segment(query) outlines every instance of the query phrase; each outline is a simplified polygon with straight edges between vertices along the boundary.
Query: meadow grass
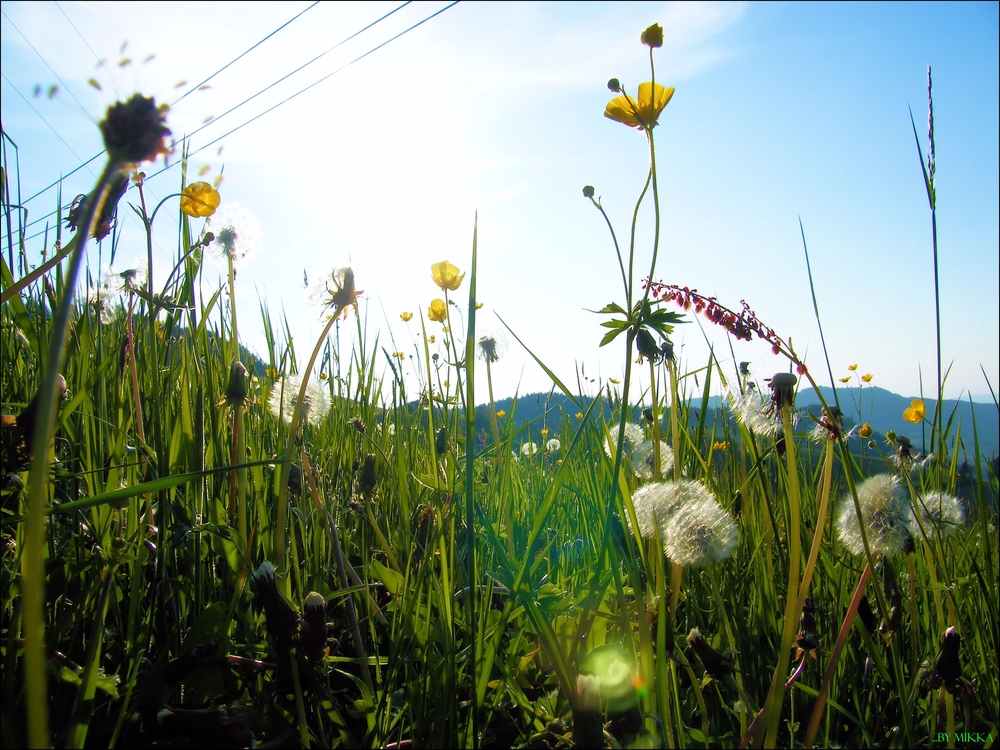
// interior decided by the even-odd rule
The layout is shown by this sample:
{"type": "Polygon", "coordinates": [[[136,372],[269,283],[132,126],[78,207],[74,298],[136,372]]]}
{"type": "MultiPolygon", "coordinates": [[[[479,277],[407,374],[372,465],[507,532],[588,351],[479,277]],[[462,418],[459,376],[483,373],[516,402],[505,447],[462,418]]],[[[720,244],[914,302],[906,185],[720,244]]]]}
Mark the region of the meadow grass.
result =
{"type": "MultiPolygon", "coordinates": [[[[102,126],[109,145],[108,169],[75,215],[72,239],[57,231],[55,260],[34,273],[7,161],[12,143],[4,134],[4,208],[9,240],[4,259],[0,373],[4,401],[0,730],[4,746],[656,747],[989,746],[998,732],[997,466],[975,453],[974,480],[959,499],[955,432],[976,430],[912,411],[932,432],[933,457],[913,456],[905,443],[870,444],[858,455],[833,404],[817,419],[801,419],[794,405],[797,387],[819,387],[790,344],[752,314],[655,279],[661,231],[657,222],[649,271],[637,279],[636,221],[647,194],[660,212],[653,128],[673,91],[655,85],[653,51],[661,41],[654,26],[644,32],[653,79],[630,95],[613,79],[608,115],[647,136],[651,169],[636,206],[626,253],[590,187],[583,191],[605,219],[622,273],[621,297],[603,309],[604,345],[623,345],[624,383],[590,398],[564,384],[539,351],[530,353],[577,412],[547,411],[545,444],[530,448],[514,402],[508,415],[496,412],[490,374],[504,348],[477,328],[477,230],[465,274],[446,261],[431,268],[442,298],[412,323],[447,340],[446,362],[418,348],[422,390],[410,394],[392,354],[369,332],[350,268],[322,280],[327,324],[318,341],[300,341],[260,303],[267,348],[257,359],[240,346],[234,293],[239,234],[208,238],[189,220],[213,213],[219,194],[182,176],[178,252],[160,287],[131,273],[78,280],[89,238],[100,237],[124,163],[156,156],[160,141],[130,134],[145,150],[129,151],[109,116],[102,126]],[[673,357],[673,325],[700,313],[736,338],[766,338],[781,362],[768,386],[712,360],[689,367],[673,357]],[[229,279],[216,289],[204,277],[204,254],[215,248],[228,257],[229,279]],[[639,403],[624,403],[618,393],[634,393],[636,356],[653,384],[639,403]],[[723,420],[705,406],[717,386],[730,394],[723,420]],[[477,432],[473,404],[489,403],[489,429],[477,432]],[[356,333],[351,351],[341,351],[340,332],[348,326],[356,333]]],[[[159,207],[148,211],[139,179],[137,209],[149,236],[159,207]]],[[[933,211],[933,170],[923,170],[933,211]]]]}

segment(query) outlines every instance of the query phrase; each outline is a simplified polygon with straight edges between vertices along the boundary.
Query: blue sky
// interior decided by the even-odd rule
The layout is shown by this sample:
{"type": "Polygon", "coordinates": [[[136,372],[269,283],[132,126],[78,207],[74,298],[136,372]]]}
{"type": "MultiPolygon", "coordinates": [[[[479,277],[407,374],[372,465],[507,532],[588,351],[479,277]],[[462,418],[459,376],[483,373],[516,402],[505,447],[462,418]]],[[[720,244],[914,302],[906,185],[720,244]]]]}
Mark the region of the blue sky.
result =
{"type": "MultiPolygon", "coordinates": [[[[608,78],[618,77],[630,92],[649,77],[648,54],[638,35],[651,22],[664,26],[666,44],[656,52],[657,81],[677,88],[656,129],[662,229],[656,279],[696,288],[735,309],[745,299],[765,323],[793,342],[821,383],[828,383],[803,257],[799,218],[805,230],[822,322],[835,379],[855,363],[879,386],[908,395],[932,392],[935,373],[933,276],[930,218],[907,107],[926,151],[926,66],[933,66],[934,82],[943,361],[951,367],[945,395],[982,394],[998,384],[999,111],[997,3],[826,4],[460,3],[349,67],[344,65],[448,4],[415,2],[191,137],[191,170],[208,167],[208,180],[224,169],[223,202],[240,204],[260,224],[261,246],[238,265],[237,294],[241,339],[261,352],[260,299],[276,319],[285,314],[301,358],[323,326],[307,302],[301,279],[349,263],[365,295],[360,309],[369,344],[415,354],[420,328],[398,315],[425,309],[439,292],[430,279],[430,265],[445,258],[467,270],[478,212],[480,329],[502,329],[497,315],[574,390],[578,365],[586,369],[585,393],[623,375],[625,354],[617,344],[599,350],[602,317],[589,311],[624,299],[616,257],[603,219],[580,192],[593,184],[623,242],[648,165],[644,136],[604,117],[608,78]],[[332,72],[328,79],[206,148],[207,144],[332,72]]],[[[310,4],[306,3],[2,3],[2,127],[18,146],[21,196],[30,197],[102,150],[95,122],[119,94],[138,91],[168,102],[203,80],[310,4]],[[32,94],[60,80],[55,98],[32,94]]],[[[315,7],[171,109],[168,122],[179,139],[395,8],[393,3],[327,3],[315,7]]],[[[723,330],[692,321],[674,335],[684,371],[705,367],[711,344],[729,377],[736,368],[723,330]]],[[[508,334],[511,347],[492,373],[497,397],[549,389],[547,376],[508,334]]],[[[176,250],[176,206],[157,217],[153,281],[165,282],[176,250]]],[[[747,360],[760,379],[788,367],[762,343],[733,342],[736,362],[747,360]]],[[[145,254],[140,227],[125,209],[115,267],[128,268],[145,254]]],[[[147,183],[152,202],[179,190],[180,170],[174,166],[147,183]]],[[[637,268],[649,268],[652,208],[639,213],[637,268]]],[[[65,180],[63,201],[90,189],[101,160],[65,180]]],[[[55,210],[54,188],[27,203],[31,222],[55,210]]],[[[354,319],[340,329],[343,351],[350,350],[354,319]]],[[[206,290],[224,273],[221,262],[206,270],[206,290]]],[[[94,248],[90,260],[95,271],[111,250],[94,248]]],[[[38,234],[27,246],[38,254],[45,238],[38,234]]]]}

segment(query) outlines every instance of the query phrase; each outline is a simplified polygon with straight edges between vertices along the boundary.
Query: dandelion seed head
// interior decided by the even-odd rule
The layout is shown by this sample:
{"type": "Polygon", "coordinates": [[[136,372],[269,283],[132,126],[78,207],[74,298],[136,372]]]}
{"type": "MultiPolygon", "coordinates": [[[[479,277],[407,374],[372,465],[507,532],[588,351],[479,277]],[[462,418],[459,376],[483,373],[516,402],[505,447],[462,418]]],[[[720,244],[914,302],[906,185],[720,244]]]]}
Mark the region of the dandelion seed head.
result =
{"type": "Polygon", "coordinates": [[[919,498],[916,505],[924,530],[928,535],[939,534],[943,536],[947,536],[955,532],[964,523],[966,516],[965,510],[960,500],[956,497],[940,491],[933,491],[919,498]]]}
{"type": "Polygon", "coordinates": [[[210,231],[216,236],[210,247],[218,256],[224,259],[231,258],[235,261],[256,254],[261,247],[263,233],[259,222],[249,210],[235,201],[227,201],[206,221],[206,231],[210,231]]]}
{"type": "MultiPolygon", "coordinates": [[[[735,549],[737,542],[737,535],[735,522],[717,501],[710,491],[702,487],[699,499],[683,504],[664,525],[663,542],[665,554],[678,565],[700,567],[712,562],[719,562],[729,558],[735,549]]],[[[693,482],[684,482],[685,485],[701,486],[693,482]]]]}
{"type": "MultiPolygon", "coordinates": [[[[300,375],[294,374],[286,376],[277,382],[272,387],[269,403],[270,410],[276,417],[290,423],[297,404],[298,396],[301,387],[302,379],[300,375]]],[[[310,380],[304,395],[302,410],[302,420],[314,425],[318,425],[329,411],[329,400],[324,390],[319,386],[310,380]]]]}
{"type": "Polygon", "coordinates": [[[561,447],[561,442],[557,438],[553,438],[548,440],[546,444],[546,448],[547,452],[551,453],[555,453],[560,451],[561,447]]]}
{"type": "MultiPolygon", "coordinates": [[[[631,456],[632,467],[635,474],[641,478],[648,480],[653,478],[655,457],[654,444],[652,440],[645,440],[637,445],[631,456]]],[[[665,475],[673,472],[674,460],[673,451],[666,443],[660,442],[661,473],[665,475]]]]}
{"type": "MultiPolygon", "coordinates": [[[[872,554],[891,554],[908,548],[912,545],[914,517],[898,478],[886,473],[869,478],[857,487],[858,498],[862,521],[872,554]]],[[[864,548],[853,499],[849,494],[842,499],[835,522],[839,538],[849,552],[856,555],[864,555],[864,548]]]]}
{"type": "Polygon", "coordinates": [[[526,442],[521,447],[521,451],[522,455],[529,457],[533,456],[538,451],[538,447],[536,443],[532,442],[526,442]]]}
{"type": "Polygon", "coordinates": [[[477,343],[477,355],[479,359],[490,364],[496,363],[506,353],[508,346],[508,342],[505,336],[498,332],[487,332],[479,337],[477,343]]]}
{"type": "MultiPolygon", "coordinates": [[[[636,448],[644,439],[644,434],[642,428],[635,424],[627,423],[624,429],[624,443],[623,447],[624,455],[628,457],[632,455],[636,448]]],[[[614,426],[609,431],[609,437],[605,440],[604,445],[605,451],[609,458],[614,459],[616,449],[619,436],[619,426],[614,426]]]]}

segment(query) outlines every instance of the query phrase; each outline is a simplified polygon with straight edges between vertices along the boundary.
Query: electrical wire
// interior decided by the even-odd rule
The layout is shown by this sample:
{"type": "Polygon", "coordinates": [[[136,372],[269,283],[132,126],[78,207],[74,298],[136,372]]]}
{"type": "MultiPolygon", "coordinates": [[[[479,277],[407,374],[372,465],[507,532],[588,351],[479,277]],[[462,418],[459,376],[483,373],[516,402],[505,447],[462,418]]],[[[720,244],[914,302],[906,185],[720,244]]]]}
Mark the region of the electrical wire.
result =
{"type": "MultiPolygon", "coordinates": [[[[274,110],[292,100],[321,83],[417,28],[457,4],[461,0],[454,0],[450,4],[433,13],[316,81],[195,150],[189,153],[188,158],[201,152],[274,110]]],[[[209,124],[213,124],[263,93],[316,61],[326,54],[373,27],[410,3],[408,1],[342,40],[332,47],[243,101],[218,117],[189,134],[189,138],[206,128],[209,124]]],[[[176,166],[175,162],[146,177],[151,179],[176,166]]],[[[53,211],[26,226],[37,223],[51,216],[53,211]]],[[[41,194],[44,190],[25,200],[24,203],[41,194]]],[[[57,181],[45,189],[45,191],[60,183],[57,181]]],[[[91,160],[98,158],[102,154],[97,154],[91,160]]]]}

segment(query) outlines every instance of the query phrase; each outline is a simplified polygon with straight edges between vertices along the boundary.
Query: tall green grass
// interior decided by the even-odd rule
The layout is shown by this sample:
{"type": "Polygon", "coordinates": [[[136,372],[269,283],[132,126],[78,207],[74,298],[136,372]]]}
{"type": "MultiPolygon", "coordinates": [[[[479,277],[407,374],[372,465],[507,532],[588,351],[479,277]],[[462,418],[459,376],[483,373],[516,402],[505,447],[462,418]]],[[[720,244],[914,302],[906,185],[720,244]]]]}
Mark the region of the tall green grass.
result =
{"type": "MultiPolygon", "coordinates": [[[[621,296],[602,310],[606,344],[622,350],[628,395],[638,354],[654,385],[634,404],[605,389],[594,400],[567,386],[540,352],[531,352],[577,413],[549,412],[544,427],[560,446],[522,452],[528,428],[495,410],[489,370],[504,364],[476,324],[477,237],[474,229],[463,282],[444,291],[446,319],[413,321],[448,342],[446,363],[420,350],[421,393],[410,393],[391,355],[355,311],[343,268],[327,280],[329,320],[318,341],[300,341],[260,303],[268,350],[257,360],[239,345],[231,272],[223,288],[211,285],[202,270],[209,243],[183,213],[173,267],[155,269],[161,285],[80,273],[91,220],[84,221],[50,267],[32,275],[17,194],[5,183],[3,208],[11,234],[4,261],[0,375],[4,402],[0,733],[5,747],[202,746],[470,747],[957,746],[997,737],[999,647],[996,467],[977,455],[972,491],[962,496],[968,518],[954,530],[927,516],[914,528],[912,550],[881,554],[874,529],[859,526],[864,555],[850,555],[833,528],[837,513],[861,507],[872,454],[901,482],[907,505],[918,513],[932,492],[957,493],[956,432],[976,429],[933,420],[935,456],[901,470],[900,446],[867,445],[864,466],[834,416],[818,427],[785,400],[771,405],[766,383],[727,373],[717,360],[687,364],[673,358],[672,326],[706,312],[731,333],[766,338],[778,352],[776,372],[797,367],[798,387],[819,387],[789,343],[752,316],[654,281],[668,247],[657,224],[646,283],[636,278],[636,217],[625,254],[592,189],[585,191],[606,222],[622,270],[621,296]],[[737,547],[722,561],[686,567],[664,554],[661,538],[640,536],[638,489],[690,481],[710,491],[737,527],[737,547]],[[709,418],[708,400],[716,387],[728,390],[740,419],[709,418]],[[648,470],[625,440],[630,423],[654,446],[648,470]],[[477,434],[472,405],[489,399],[490,431],[477,434]],[[957,668],[943,639],[950,627],[961,636],[957,668]],[[339,346],[344,326],[357,334],[350,352],[339,346]],[[118,287],[99,299],[92,292],[107,281],[118,287]],[[60,373],[69,392],[56,401],[60,373]]],[[[615,92],[632,98],[650,153],[650,173],[636,204],[659,197],[651,112],[615,81],[615,92]]],[[[151,232],[153,220],[138,188],[127,195],[151,232]]],[[[113,158],[94,195],[122,168],[113,158]]],[[[652,67],[656,33],[645,31],[652,67]]],[[[17,158],[5,133],[4,160],[17,158]]]]}

